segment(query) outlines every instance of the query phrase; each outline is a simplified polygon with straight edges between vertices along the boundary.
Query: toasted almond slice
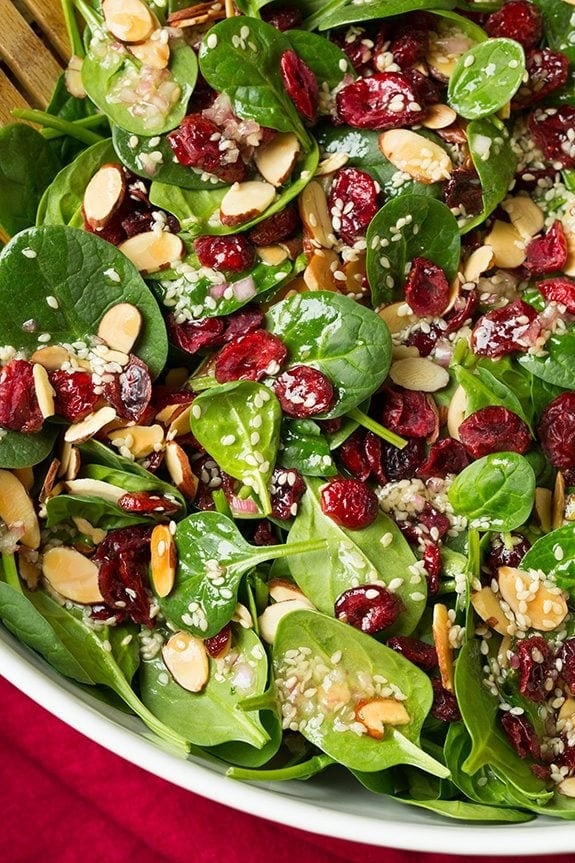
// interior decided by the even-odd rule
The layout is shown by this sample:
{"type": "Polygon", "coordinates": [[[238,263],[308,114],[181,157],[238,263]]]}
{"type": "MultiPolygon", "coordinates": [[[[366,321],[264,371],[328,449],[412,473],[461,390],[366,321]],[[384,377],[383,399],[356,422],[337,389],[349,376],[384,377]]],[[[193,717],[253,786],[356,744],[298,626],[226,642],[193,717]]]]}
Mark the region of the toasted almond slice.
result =
{"type": "Polygon", "coordinates": [[[86,536],[96,545],[97,545],[103,541],[107,535],[107,531],[93,526],[87,519],[79,516],[73,516],[72,519],[78,530],[79,531],[86,536]]]}
{"type": "Polygon", "coordinates": [[[558,792],[565,796],[572,798],[575,798],[575,777],[571,777],[563,780],[557,785],[558,792]]]}
{"type": "Polygon", "coordinates": [[[326,194],[321,184],[313,179],[304,189],[299,196],[298,203],[300,215],[306,232],[311,239],[313,246],[329,249],[336,243],[329,211],[326,194]]]}
{"type": "Polygon", "coordinates": [[[103,228],[117,211],[124,200],[127,186],[124,173],[120,164],[105,164],[94,174],[85,189],[83,201],[83,210],[84,216],[89,226],[96,231],[103,228]]]}
{"type": "Polygon", "coordinates": [[[223,224],[229,226],[240,225],[262,214],[271,204],[274,200],[276,195],[275,187],[271,183],[252,180],[233,184],[223,197],[220,206],[220,218],[223,224]]]}
{"type": "Polygon", "coordinates": [[[247,607],[240,603],[237,603],[232,617],[232,621],[237,623],[244,628],[248,629],[253,627],[253,622],[251,614],[247,608],[247,607]]]}
{"type": "Polygon", "coordinates": [[[419,357],[420,355],[417,347],[413,346],[406,345],[400,344],[402,345],[392,345],[392,360],[397,361],[403,359],[415,357],[419,357]]]}
{"type": "Polygon", "coordinates": [[[342,286],[338,284],[339,289],[344,291],[347,294],[352,294],[355,298],[359,298],[368,293],[368,287],[366,275],[366,254],[359,254],[355,259],[348,261],[342,265],[341,270],[345,275],[345,282],[342,282],[342,286]]]}
{"type": "Polygon", "coordinates": [[[26,548],[22,545],[17,549],[18,569],[20,577],[24,582],[29,590],[36,590],[39,585],[42,572],[39,560],[39,556],[37,552],[26,548]]]}
{"type": "Polygon", "coordinates": [[[473,47],[474,41],[469,37],[455,24],[450,21],[443,21],[439,20],[430,33],[425,55],[425,59],[429,68],[438,79],[445,82],[450,78],[460,56],[473,47]]]}
{"type": "Polygon", "coordinates": [[[12,469],[13,474],[19,479],[27,492],[30,492],[33,486],[35,481],[33,468],[30,465],[25,467],[12,469]]]}
{"type": "Polygon", "coordinates": [[[459,431],[459,427],[465,418],[467,410],[467,393],[463,387],[459,385],[454,392],[449,405],[447,413],[447,427],[450,436],[456,440],[460,441],[459,431]]]}
{"type": "Polygon", "coordinates": [[[295,583],[286,579],[274,578],[268,582],[269,594],[272,599],[277,603],[296,599],[307,602],[310,609],[316,608],[295,583]]]}
{"type": "Polygon", "coordinates": [[[66,480],[72,480],[76,478],[79,472],[81,465],[81,457],[79,449],[74,446],[70,446],[70,449],[64,476],[66,480]]]}
{"type": "Polygon", "coordinates": [[[378,314],[386,323],[391,334],[399,332],[405,328],[410,326],[417,322],[418,318],[412,314],[401,314],[408,308],[405,302],[401,301],[390,304],[382,307],[378,310],[378,314]]]}
{"type": "Polygon", "coordinates": [[[50,383],[47,371],[43,365],[35,363],[32,370],[35,392],[41,414],[45,419],[54,415],[54,397],[55,393],[50,383]]]}
{"type": "Polygon", "coordinates": [[[552,493],[550,489],[538,487],[535,490],[534,510],[541,528],[544,533],[549,533],[552,529],[552,493]]]}
{"type": "Polygon", "coordinates": [[[0,517],[10,529],[12,526],[21,525],[25,528],[20,542],[29,548],[38,549],[40,542],[40,528],[32,500],[21,481],[11,471],[0,469],[0,517]]]}
{"type": "Polygon", "coordinates": [[[556,475],[552,501],[552,529],[556,529],[563,526],[565,513],[565,481],[562,472],[558,471],[556,475]]]}
{"type": "Polygon", "coordinates": [[[404,703],[391,698],[380,697],[360,702],[355,709],[355,719],[365,726],[368,735],[375,739],[383,739],[386,726],[396,726],[409,724],[411,720],[404,703]]]}
{"type": "Polygon", "coordinates": [[[153,31],[155,23],[154,18],[150,10],[142,0],[102,0],[102,11],[107,29],[115,38],[122,42],[129,43],[141,42],[147,39],[153,31]]]}
{"type": "Polygon", "coordinates": [[[442,129],[451,125],[457,118],[457,113],[448,105],[441,103],[429,106],[425,118],[422,122],[422,126],[431,129],[442,129]]]}
{"type": "Polygon", "coordinates": [[[164,430],[161,425],[155,424],[150,426],[136,425],[118,429],[109,432],[107,436],[112,443],[117,446],[125,446],[136,459],[144,458],[161,449],[164,439],[164,430]]]}
{"type": "Polygon", "coordinates": [[[519,266],[524,262],[526,257],[524,240],[516,229],[512,224],[495,219],[491,230],[485,238],[485,244],[492,247],[493,253],[493,265],[506,269],[512,269],[519,266]]]}
{"type": "Polygon", "coordinates": [[[174,586],[177,563],[177,555],[175,543],[169,525],[159,524],[153,528],[151,539],[151,557],[150,570],[152,584],[156,593],[160,597],[167,597],[174,586]]]}
{"type": "Polygon", "coordinates": [[[183,258],[185,251],[185,245],[179,236],[168,231],[157,231],[153,230],[135,235],[120,243],[117,248],[127,257],[143,275],[160,271],[169,267],[183,258]]]}
{"type": "Polygon", "coordinates": [[[162,654],[165,664],[175,681],[183,688],[191,692],[200,692],[208,682],[209,676],[209,662],[208,655],[202,640],[184,631],[180,631],[173,634],[162,648],[162,654]]]}
{"type": "Polygon", "coordinates": [[[512,651],[513,642],[510,635],[505,635],[501,640],[497,654],[497,661],[501,669],[502,668],[507,668],[509,664],[509,655],[512,651]]]}
{"type": "Polygon", "coordinates": [[[110,422],[116,418],[116,410],[110,406],[105,406],[94,412],[89,414],[85,419],[69,426],[64,435],[64,441],[71,443],[80,443],[90,438],[110,422]]]}
{"type": "Polygon", "coordinates": [[[146,66],[155,69],[163,69],[168,66],[170,58],[170,49],[169,42],[159,39],[154,39],[152,33],[152,38],[147,39],[146,41],[138,44],[131,44],[129,50],[138,60],[146,66]]]}
{"type": "Polygon", "coordinates": [[[51,462],[45,477],[42,487],[38,496],[40,503],[44,504],[50,497],[54,496],[53,490],[58,476],[60,465],[60,460],[54,457],[51,462]]]}
{"type": "Polygon", "coordinates": [[[177,437],[190,433],[190,421],[192,409],[192,405],[191,403],[183,405],[182,408],[171,421],[166,436],[167,440],[171,440],[177,437]]]}
{"type": "Polygon", "coordinates": [[[446,606],[440,603],[435,603],[433,610],[432,632],[438,660],[439,669],[443,686],[450,692],[454,692],[454,678],[453,649],[449,639],[449,630],[451,626],[451,622],[448,615],[448,610],[446,606]]]}
{"type": "Polygon", "coordinates": [[[60,369],[63,364],[69,360],[70,356],[67,350],[62,345],[50,345],[37,349],[30,357],[30,362],[41,365],[48,371],[54,371],[60,369]]]}
{"type": "Polygon", "coordinates": [[[482,274],[491,268],[494,263],[494,252],[492,246],[488,245],[482,245],[473,251],[465,263],[463,270],[463,277],[466,282],[477,282],[482,274]]]}
{"type": "Polygon", "coordinates": [[[126,493],[124,489],[120,487],[104,481],[87,478],[80,478],[66,481],[65,485],[68,493],[72,495],[82,496],[97,497],[116,503],[126,493]]]}
{"type": "Polygon", "coordinates": [[[290,176],[297,161],[301,148],[299,140],[293,132],[278,132],[268,143],[255,148],[253,158],[259,172],[266,181],[276,187],[282,186],[290,176]]]}
{"type": "Polygon", "coordinates": [[[541,582],[536,590],[531,590],[536,579],[531,572],[512,567],[499,567],[497,579],[502,598],[506,601],[515,614],[521,614],[529,619],[531,626],[541,631],[552,631],[558,628],[568,614],[567,604],[561,591],[557,589],[551,589],[541,582]]]}
{"type": "Polygon", "coordinates": [[[49,549],[42,557],[42,571],[45,578],[53,589],[67,599],[80,604],[100,603],[104,601],[98,585],[99,568],[94,562],[71,547],[60,546],[49,549]]]}
{"type": "Polygon", "coordinates": [[[87,95],[82,78],[82,73],[83,59],[76,55],[72,55],[64,72],[64,81],[66,89],[73,97],[80,99],[84,99],[87,95]]]}
{"type": "Polygon", "coordinates": [[[509,215],[511,223],[523,240],[528,240],[540,232],[544,227],[544,213],[532,199],[524,195],[519,195],[514,197],[510,197],[504,200],[501,204],[502,209],[509,215]]]}
{"type": "Polygon", "coordinates": [[[221,2],[204,2],[181,9],[177,9],[169,14],[168,19],[168,25],[171,27],[182,28],[194,26],[212,21],[220,20],[226,16],[226,11],[221,2]]]}
{"type": "Polygon", "coordinates": [[[298,598],[277,602],[266,607],[264,611],[258,618],[260,636],[267,644],[273,644],[279,623],[283,617],[295,610],[310,610],[309,601],[298,598]]]}
{"type": "Polygon", "coordinates": [[[565,229],[565,234],[567,245],[567,259],[563,269],[563,274],[570,276],[575,276],[575,232],[565,229]]]}
{"type": "Polygon", "coordinates": [[[349,160],[349,155],[341,150],[327,155],[319,162],[315,172],[315,176],[327,176],[334,173],[345,165],[349,160]]]}
{"type": "Polygon", "coordinates": [[[471,603],[476,612],[483,621],[492,629],[504,636],[508,636],[511,622],[506,616],[502,608],[497,595],[493,591],[490,587],[484,587],[480,590],[475,592],[471,595],[471,603]]]}
{"type": "Polygon", "coordinates": [[[406,129],[392,129],[380,134],[378,141],[379,147],[384,156],[399,170],[407,174],[419,182],[426,184],[442,181],[449,178],[453,170],[453,164],[448,154],[441,146],[417,133],[406,129]]]}
{"type": "Polygon", "coordinates": [[[125,354],[129,354],[140,333],[143,321],[141,313],[135,306],[129,303],[118,303],[110,308],[103,316],[100,321],[97,334],[111,349],[119,351],[125,354]]]}
{"type": "Polygon", "coordinates": [[[564,721],[569,721],[573,724],[575,724],[575,698],[568,695],[563,703],[560,708],[558,714],[558,719],[564,721]]]}
{"type": "Polygon", "coordinates": [[[404,387],[405,389],[426,392],[435,392],[447,386],[450,380],[448,371],[428,358],[414,357],[396,361],[392,365],[389,372],[390,378],[396,385],[404,387]]]}
{"type": "Polygon", "coordinates": [[[278,244],[274,245],[256,247],[256,251],[258,256],[263,263],[269,266],[276,266],[281,264],[287,260],[289,256],[287,250],[282,246],[278,244]]]}
{"type": "Polygon", "coordinates": [[[165,450],[165,464],[171,479],[178,490],[189,500],[193,500],[196,494],[199,481],[192,469],[187,455],[183,449],[176,441],[168,441],[165,450]]]}
{"type": "Polygon", "coordinates": [[[311,255],[309,262],[303,274],[303,279],[308,290],[313,291],[338,291],[338,282],[335,278],[334,273],[340,269],[341,262],[338,256],[333,250],[327,249],[319,249],[311,255]]]}

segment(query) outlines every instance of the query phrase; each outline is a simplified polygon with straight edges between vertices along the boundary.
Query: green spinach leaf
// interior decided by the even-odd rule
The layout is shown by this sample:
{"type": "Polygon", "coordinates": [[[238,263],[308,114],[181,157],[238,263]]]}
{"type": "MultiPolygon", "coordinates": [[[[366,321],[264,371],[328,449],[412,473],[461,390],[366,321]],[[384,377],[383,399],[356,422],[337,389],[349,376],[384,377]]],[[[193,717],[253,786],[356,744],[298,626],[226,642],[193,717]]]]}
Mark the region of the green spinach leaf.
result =
{"type": "Polygon", "coordinates": [[[448,102],[456,112],[470,121],[496,113],[510,101],[520,87],[525,71],[525,58],[522,46],[513,39],[501,38],[492,38],[475,46],[460,57],[449,80],[448,93],[448,102]]]}
{"type": "Polygon", "coordinates": [[[521,568],[541,570],[553,578],[562,589],[569,591],[571,597],[575,598],[575,525],[565,525],[539,538],[528,550],[521,562],[521,568]]]}
{"type": "Polygon", "coordinates": [[[35,465],[42,461],[50,454],[55,442],[58,430],[56,426],[45,426],[42,430],[34,434],[5,430],[0,436],[0,468],[22,468],[35,465]]]}
{"type": "Polygon", "coordinates": [[[462,220],[462,233],[466,233],[484,221],[507,195],[513,181],[517,160],[510,143],[509,135],[504,125],[492,118],[481,118],[469,123],[467,129],[468,143],[470,154],[481,183],[483,207],[482,212],[477,215],[462,220]]]}
{"type": "Polygon", "coordinates": [[[546,356],[538,356],[526,354],[519,358],[519,364],[533,375],[549,384],[570,390],[575,389],[575,364],[574,360],[575,352],[575,328],[571,328],[561,335],[552,335],[545,345],[546,356]]]}
{"type": "Polygon", "coordinates": [[[282,445],[278,454],[278,461],[283,467],[297,469],[303,476],[318,476],[325,477],[335,475],[337,471],[331,454],[328,440],[321,432],[320,427],[313,420],[293,419],[285,418],[282,424],[281,439],[282,445]]]}

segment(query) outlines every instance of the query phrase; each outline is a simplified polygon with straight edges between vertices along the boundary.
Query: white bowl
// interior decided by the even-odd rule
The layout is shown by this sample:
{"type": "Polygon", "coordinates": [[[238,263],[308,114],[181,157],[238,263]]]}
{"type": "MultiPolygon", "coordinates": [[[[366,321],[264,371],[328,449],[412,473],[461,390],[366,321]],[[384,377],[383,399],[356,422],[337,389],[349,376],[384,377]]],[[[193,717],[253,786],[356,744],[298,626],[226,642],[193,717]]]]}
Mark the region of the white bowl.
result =
{"type": "Polygon", "coordinates": [[[102,746],[144,769],[204,797],[281,824],[336,838],[402,849],[482,856],[495,854],[508,856],[562,853],[575,851],[575,830],[571,823],[553,819],[539,818],[526,824],[480,825],[451,821],[367,792],[342,771],[331,770],[307,782],[242,783],[226,778],[222,770],[190,757],[186,759],[172,752],[137,719],[103,703],[73,683],[61,677],[37,655],[18,642],[0,624],[0,670],[3,676],[23,692],[59,718],[102,746]]]}

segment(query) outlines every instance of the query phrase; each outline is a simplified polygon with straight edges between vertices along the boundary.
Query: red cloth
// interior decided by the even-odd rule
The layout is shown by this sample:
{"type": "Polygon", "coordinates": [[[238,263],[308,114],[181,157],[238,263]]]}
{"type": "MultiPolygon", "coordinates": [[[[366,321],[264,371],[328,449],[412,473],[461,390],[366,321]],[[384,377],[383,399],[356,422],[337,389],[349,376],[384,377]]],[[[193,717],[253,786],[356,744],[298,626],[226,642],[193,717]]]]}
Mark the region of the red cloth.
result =
{"type": "MultiPolygon", "coordinates": [[[[7,863],[152,863],[271,863],[387,863],[468,863],[470,858],[373,848],[359,844],[317,836],[278,825],[229,809],[172,785],[120,759],[65,725],[0,678],[0,783],[2,806],[0,817],[0,858],[7,863]]],[[[543,863],[558,861],[556,855],[528,858],[543,863]]],[[[514,858],[480,858],[492,863],[514,858]]],[[[561,856],[565,860],[573,860],[573,855],[561,856]]]]}

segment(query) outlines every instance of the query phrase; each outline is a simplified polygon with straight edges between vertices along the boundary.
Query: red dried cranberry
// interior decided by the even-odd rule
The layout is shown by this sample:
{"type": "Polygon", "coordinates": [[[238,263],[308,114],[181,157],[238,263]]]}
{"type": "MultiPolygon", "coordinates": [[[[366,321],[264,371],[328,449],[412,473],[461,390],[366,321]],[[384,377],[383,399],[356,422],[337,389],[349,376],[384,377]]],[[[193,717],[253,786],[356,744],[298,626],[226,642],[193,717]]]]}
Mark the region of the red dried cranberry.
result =
{"type": "Polygon", "coordinates": [[[142,491],[143,492],[127,492],[119,498],[117,504],[123,511],[147,515],[164,515],[176,513],[180,508],[178,503],[162,495],[150,493],[142,491]]]}
{"type": "Polygon", "coordinates": [[[555,302],[564,306],[569,314],[575,314],[575,281],[564,276],[557,277],[537,283],[538,289],[547,302],[555,302]]]}
{"type": "Polygon", "coordinates": [[[527,698],[538,703],[542,703],[547,699],[549,692],[549,680],[554,682],[558,674],[551,649],[547,641],[538,635],[518,642],[515,650],[518,661],[520,679],[519,684],[519,690],[527,698]]]}
{"type": "Polygon", "coordinates": [[[352,479],[336,478],[323,487],[321,491],[321,506],[322,512],[338,524],[351,530],[358,530],[366,527],[374,521],[379,511],[378,501],[376,495],[365,483],[352,479]]]}
{"type": "Polygon", "coordinates": [[[272,475],[271,486],[272,516],[280,520],[285,520],[296,517],[299,503],[306,490],[305,482],[299,473],[294,469],[275,468],[272,475]]]}
{"type": "Polygon", "coordinates": [[[406,446],[400,449],[384,441],[382,443],[382,460],[383,470],[389,481],[396,481],[404,479],[410,479],[414,477],[425,456],[425,445],[423,439],[419,438],[409,438],[406,446]]]}
{"type": "Polygon", "coordinates": [[[275,394],[279,400],[283,411],[288,416],[300,418],[305,418],[326,412],[332,405],[334,401],[334,390],[330,380],[320,371],[311,366],[297,365],[283,372],[275,381],[273,387],[275,394]]]}
{"type": "Polygon", "coordinates": [[[113,380],[109,381],[104,379],[102,384],[103,396],[116,410],[119,417],[136,422],[141,419],[149,403],[152,391],[150,374],[147,365],[134,355],[130,355],[129,363],[124,367],[121,373],[114,375],[113,380]]]}
{"type": "Polygon", "coordinates": [[[428,44],[428,31],[414,28],[407,25],[396,33],[392,39],[388,49],[393,56],[393,60],[402,70],[415,65],[424,59],[428,44]]]}
{"type": "Polygon", "coordinates": [[[39,431],[42,427],[44,419],[36,395],[33,373],[33,365],[26,360],[16,359],[4,366],[0,372],[0,424],[1,428],[28,433],[34,433],[39,431]]]}
{"type": "Polygon", "coordinates": [[[391,626],[397,619],[404,609],[401,599],[382,585],[372,584],[367,584],[347,589],[337,599],[334,606],[334,614],[337,619],[369,634],[375,634],[391,626]]]}
{"type": "MultiPolygon", "coordinates": [[[[522,265],[529,275],[534,276],[541,275],[562,269],[565,265],[568,255],[567,239],[561,222],[557,219],[543,236],[535,237],[529,242],[526,248],[526,259],[522,265]]],[[[575,298],[575,282],[573,293],[575,298]]]]}
{"type": "Polygon", "coordinates": [[[194,500],[194,505],[201,510],[211,510],[215,509],[212,492],[218,489],[222,489],[228,498],[232,493],[234,486],[234,481],[229,475],[222,471],[216,462],[208,455],[203,455],[193,462],[192,468],[195,474],[198,478],[198,486],[194,500]]]}
{"type": "Polygon", "coordinates": [[[548,404],[542,413],[537,430],[539,441],[544,453],[553,466],[561,470],[568,470],[575,467],[575,436],[573,432],[575,425],[575,392],[567,392],[559,395],[548,404]]]}
{"type": "Polygon", "coordinates": [[[222,270],[240,272],[249,269],[253,264],[255,257],[255,250],[244,235],[238,234],[227,236],[202,236],[194,239],[194,249],[202,266],[211,268],[218,271],[222,270]]]}
{"type": "MultiPolygon", "coordinates": [[[[425,545],[429,543],[430,535],[434,543],[444,537],[451,526],[448,518],[427,501],[420,512],[415,512],[408,518],[399,522],[399,527],[411,543],[425,545]]],[[[434,560],[432,565],[436,566],[436,561],[434,560]]]]}
{"type": "Polygon", "coordinates": [[[437,653],[435,647],[416,638],[407,636],[393,636],[386,641],[388,647],[401,654],[408,660],[423,670],[429,672],[436,668],[438,664],[437,653]]]}
{"type": "Polygon", "coordinates": [[[256,306],[245,306],[228,316],[224,317],[224,331],[222,337],[222,342],[226,343],[241,335],[245,335],[256,330],[261,328],[264,320],[264,315],[262,309],[256,306]]]}
{"type": "Polygon", "coordinates": [[[263,519],[258,522],[252,538],[253,545],[260,546],[274,545],[278,543],[278,538],[274,531],[274,527],[268,519],[263,519]]]}
{"type": "Polygon", "coordinates": [[[287,349],[278,337],[264,330],[259,329],[235,338],[227,343],[218,353],[215,360],[215,378],[220,383],[235,380],[247,380],[258,381],[269,375],[276,374],[280,367],[287,357],[287,349]]]}
{"type": "Polygon", "coordinates": [[[166,213],[150,205],[144,209],[141,207],[130,212],[121,219],[121,226],[126,239],[145,232],[153,230],[157,222],[157,218],[156,213],[161,213],[165,220],[166,226],[172,234],[180,232],[180,222],[171,214],[166,213]]]}
{"type": "Polygon", "coordinates": [[[445,438],[434,443],[430,449],[426,460],[422,463],[417,472],[417,476],[426,479],[433,477],[445,478],[448,474],[459,474],[470,462],[462,444],[458,441],[449,438],[445,438]]]}
{"type": "Polygon", "coordinates": [[[515,351],[526,352],[536,341],[541,331],[541,326],[536,310],[522,299],[518,299],[500,308],[492,310],[481,317],[476,324],[472,332],[471,341],[473,350],[476,355],[494,358],[504,356],[515,351]]]}
{"type": "Polygon", "coordinates": [[[426,112],[419,103],[413,85],[405,74],[398,72],[382,72],[367,78],[360,78],[340,90],[336,97],[337,116],[343,122],[353,127],[383,130],[411,126],[423,120],[426,112]]]}
{"type": "Polygon", "coordinates": [[[353,167],[341,169],[336,173],[330,191],[328,201],[335,233],[339,235],[346,243],[353,244],[358,237],[364,235],[368,226],[378,210],[377,193],[377,187],[371,176],[365,172],[353,167]]]}
{"type": "Polygon", "coordinates": [[[240,182],[245,177],[246,167],[239,155],[234,160],[229,161],[231,148],[221,148],[222,134],[220,128],[211,120],[198,113],[186,116],[179,128],[169,133],[167,138],[179,163],[189,167],[195,167],[214,175],[227,183],[240,182]]]}
{"type": "Polygon", "coordinates": [[[440,586],[441,560],[440,547],[436,544],[428,541],[425,545],[423,559],[425,568],[428,592],[429,596],[434,596],[438,593],[440,586]]]}
{"type": "Polygon", "coordinates": [[[386,427],[402,436],[416,438],[427,438],[437,432],[439,422],[437,408],[432,398],[426,393],[394,387],[389,387],[384,390],[385,399],[380,416],[380,422],[386,427]]]}
{"type": "Polygon", "coordinates": [[[526,71],[529,79],[520,88],[514,97],[511,106],[513,110],[529,107],[564,85],[568,79],[569,65],[568,58],[563,54],[546,48],[530,50],[526,58],[526,71]]]}
{"type": "Polygon", "coordinates": [[[431,681],[433,689],[433,703],[431,709],[431,715],[437,719],[444,722],[455,722],[460,721],[461,716],[455,695],[444,687],[439,679],[433,677],[431,681]]]}
{"type": "Polygon", "coordinates": [[[420,356],[425,357],[429,356],[436,347],[438,340],[442,338],[444,333],[437,324],[430,323],[424,329],[420,328],[413,329],[409,334],[406,341],[407,345],[416,347],[420,356]]]}
{"type": "Polygon", "coordinates": [[[308,65],[292,50],[287,50],[282,53],[280,61],[280,73],[286,91],[300,114],[311,123],[315,120],[317,110],[319,89],[317,80],[315,75],[308,65]]]}
{"type": "Polygon", "coordinates": [[[301,10],[295,6],[290,5],[278,6],[275,5],[261,10],[261,16],[264,21],[282,32],[293,29],[300,29],[302,22],[301,10]]]}
{"type": "Polygon", "coordinates": [[[452,173],[446,183],[444,194],[447,206],[456,210],[461,215],[474,216],[480,214],[483,209],[483,196],[481,182],[475,170],[456,168],[452,173]]]}
{"type": "Polygon", "coordinates": [[[575,638],[567,638],[561,645],[557,654],[557,659],[561,660],[561,676],[569,688],[572,694],[575,694],[575,638]]]}
{"type": "Polygon", "coordinates": [[[171,341],[182,350],[190,354],[194,354],[203,348],[211,347],[219,343],[224,330],[224,320],[220,317],[209,317],[180,323],[176,323],[175,317],[171,312],[166,319],[171,341]]]}
{"type": "Polygon", "coordinates": [[[112,609],[128,616],[136,623],[151,627],[155,624],[150,615],[151,594],[149,590],[148,571],[150,559],[150,543],[152,528],[136,526],[111,530],[98,546],[92,559],[99,565],[99,587],[106,604],[112,609]]]}
{"type": "Polygon", "coordinates": [[[535,730],[530,722],[525,715],[518,715],[512,714],[507,710],[500,715],[500,722],[504,732],[518,755],[521,758],[531,757],[535,759],[539,759],[541,754],[540,745],[535,730]]]}
{"type": "Polygon", "coordinates": [[[508,0],[500,9],[490,14],[485,23],[485,29],[489,36],[495,38],[501,37],[513,39],[518,42],[526,49],[535,47],[541,39],[542,31],[542,20],[540,11],[535,4],[526,0],[508,0]]]}
{"type": "Polygon", "coordinates": [[[457,298],[453,307],[445,316],[447,326],[443,332],[444,335],[448,335],[457,331],[467,323],[471,322],[472,317],[478,306],[478,297],[474,289],[470,291],[466,291],[457,298]]]}
{"type": "Polygon", "coordinates": [[[570,133],[575,124],[575,107],[565,105],[558,108],[537,109],[529,117],[529,130],[535,142],[543,152],[545,156],[552,164],[555,169],[575,167],[575,144],[570,137],[570,133]]]}
{"type": "Polygon", "coordinates": [[[338,448],[337,453],[340,461],[344,468],[356,479],[362,482],[366,481],[370,477],[371,471],[371,466],[365,448],[365,433],[361,430],[357,430],[338,448]]]}
{"type": "Polygon", "coordinates": [[[204,639],[204,645],[207,652],[212,658],[217,658],[227,650],[231,642],[232,635],[230,624],[226,624],[220,631],[213,636],[204,639]]]}
{"type": "Polygon", "coordinates": [[[250,242],[257,246],[265,246],[278,243],[292,236],[299,228],[301,223],[298,210],[296,206],[292,204],[287,206],[279,212],[263,220],[250,230],[247,235],[250,242]]]}
{"type": "Polygon", "coordinates": [[[488,406],[478,410],[462,421],[459,427],[459,435],[461,442],[470,456],[477,459],[495,452],[510,451],[524,454],[531,444],[531,435],[527,424],[515,413],[502,406],[488,406]]]}
{"type": "Polygon", "coordinates": [[[431,261],[422,257],[417,257],[413,259],[407,280],[404,289],[406,301],[417,316],[440,316],[445,310],[449,301],[450,287],[444,272],[441,268],[431,261]]]}
{"type": "Polygon", "coordinates": [[[388,481],[383,469],[382,460],[382,439],[373,433],[369,431],[365,433],[365,452],[370,469],[371,475],[380,484],[385,485],[388,481]]]}
{"type": "Polygon", "coordinates": [[[491,534],[491,539],[490,546],[485,556],[484,563],[489,569],[492,576],[496,577],[499,568],[505,566],[515,568],[519,567],[521,561],[531,546],[530,542],[522,534],[509,534],[511,542],[500,534],[491,534]]]}
{"type": "Polygon", "coordinates": [[[350,62],[356,71],[361,72],[366,65],[372,60],[373,52],[373,41],[369,38],[365,28],[358,26],[354,26],[336,34],[333,40],[347,56],[350,62]]]}

